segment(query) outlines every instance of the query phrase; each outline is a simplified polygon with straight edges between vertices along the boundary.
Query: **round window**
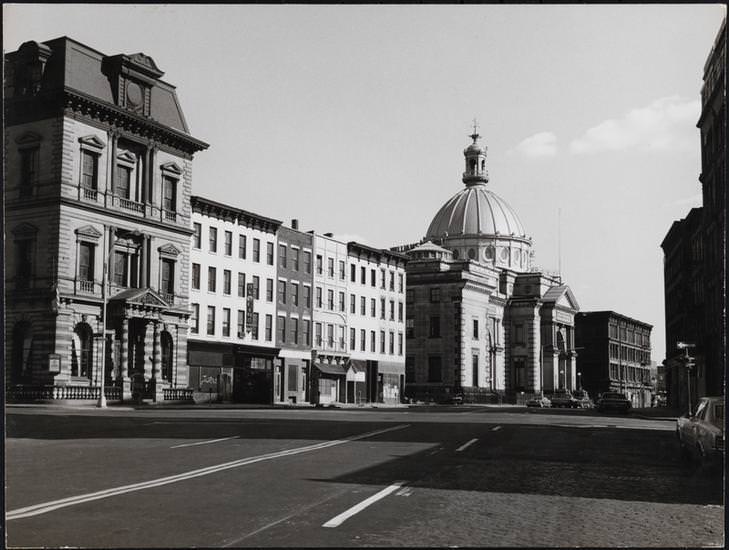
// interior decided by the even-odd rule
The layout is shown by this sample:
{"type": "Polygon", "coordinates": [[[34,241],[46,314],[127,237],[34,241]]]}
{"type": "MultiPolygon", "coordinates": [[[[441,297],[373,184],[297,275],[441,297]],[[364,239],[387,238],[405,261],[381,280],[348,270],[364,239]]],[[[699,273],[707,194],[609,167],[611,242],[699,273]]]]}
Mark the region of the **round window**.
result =
{"type": "Polygon", "coordinates": [[[500,257],[502,261],[507,261],[509,253],[508,248],[503,247],[502,249],[501,247],[500,257]]]}
{"type": "Polygon", "coordinates": [[[469,259],[473,259],[472,260],[476,258],[476,253],[475,249],[471,248],[468,251],[468,255],[469,259]]]}
{"type": "Polygon", "coordinates": [[[492,260],[494,257],[494,247],[492,246],[488,246],[484,251],[484,258],[488,260],[492,260]]]}
{"type": "Polygon", "coordinates": [[[514,254],[514,260],[517,265],[520,261],[520,256],[521,252],[520,249],[515,249],[514,254]]]}

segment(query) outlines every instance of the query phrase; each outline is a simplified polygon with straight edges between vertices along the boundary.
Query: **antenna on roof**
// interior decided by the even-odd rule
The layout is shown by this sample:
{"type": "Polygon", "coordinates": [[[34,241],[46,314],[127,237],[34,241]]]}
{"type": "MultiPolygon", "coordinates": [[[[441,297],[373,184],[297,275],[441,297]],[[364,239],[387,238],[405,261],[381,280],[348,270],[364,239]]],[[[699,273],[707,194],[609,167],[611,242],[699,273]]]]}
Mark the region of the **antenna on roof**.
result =
{"type": "Polygon", "coordinates": [[[558,208],[558,267],[558,273],[560,285],[562,282],[562,278],[561,255],[561,208],[558,208]]]}

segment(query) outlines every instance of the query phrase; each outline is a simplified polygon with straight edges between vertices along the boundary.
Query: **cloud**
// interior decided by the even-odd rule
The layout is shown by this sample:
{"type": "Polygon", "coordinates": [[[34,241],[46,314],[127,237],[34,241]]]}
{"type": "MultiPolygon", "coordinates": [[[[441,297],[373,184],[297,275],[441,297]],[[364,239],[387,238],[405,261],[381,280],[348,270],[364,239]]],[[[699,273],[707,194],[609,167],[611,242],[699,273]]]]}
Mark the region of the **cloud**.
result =
{"type": "Polygon", "coordinates": [[[555,156],[557,151],[556,136],[553,132],[539,132],[521,141],[514,149],[517,152],[524,156],[532,158],[543,157],[548,157],[555,156]]]}
{"type": "Polygon", "coordinates": [[[647,106],[631,110],[620,119],[609,119],[589,129],[580,137],[572,141],[569,146],[570,153],[580,154],[631,149],[646,151],[689,151],[695,148],[698,142],[695,125],[700,113],[700,100],[689,100],[676,96],[659,98],[647,106]]]}

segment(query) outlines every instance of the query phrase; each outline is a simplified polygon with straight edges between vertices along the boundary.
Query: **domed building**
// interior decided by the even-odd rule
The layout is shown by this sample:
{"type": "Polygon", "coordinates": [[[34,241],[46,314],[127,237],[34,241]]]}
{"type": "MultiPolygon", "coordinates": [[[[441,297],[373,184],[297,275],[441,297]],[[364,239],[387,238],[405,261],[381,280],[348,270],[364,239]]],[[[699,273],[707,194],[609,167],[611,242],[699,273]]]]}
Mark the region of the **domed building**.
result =
{"type": "Polygon", "coordinates": [[[447,200],[434,216],[420,243],[393,248],[408,255],[406,315],[406,396],[417,399],[442,400],[461,394],[466,402],[512,401],[521,402],[538,393],[577,389],[576,354],[574,347],[574,317],[579,307],[569,287],[563,284],[560,277],[537,271],[532,264],[532,240],[514,209],[502,198],[487,187],[489,180],[486,164],[487,148],[479,144],[480,135],[474,130],[471,144],[464,150],[465,168],[462,179],[465,187],[447,200]]]}

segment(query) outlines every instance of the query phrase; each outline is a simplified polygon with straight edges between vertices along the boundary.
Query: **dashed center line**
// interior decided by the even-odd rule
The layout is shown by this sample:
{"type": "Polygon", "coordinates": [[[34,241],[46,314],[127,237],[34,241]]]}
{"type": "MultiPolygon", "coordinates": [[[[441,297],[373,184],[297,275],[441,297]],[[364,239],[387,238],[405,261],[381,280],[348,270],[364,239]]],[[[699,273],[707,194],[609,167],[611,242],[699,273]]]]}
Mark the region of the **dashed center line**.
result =
{"type": "Polygon", "coordinates": [[[379,500],[401,488],[406,482],[404,481],[398,481],[368,498],[331,519],[322,525],[322,527],[332,528],[337,527],[349,518],[363,510],[379,500]]]}
{"type": "Polygon", "coordinates": [[[225,441],[238,438],[240,436],[232,436],[230,437],[222,438],[191,443],[182,444],[169,447],[172,449],[202,445],[225,441]]]}
{"type": "Polygon", "coordinates": [[[471,440],[462,445],[456,449],[456,452],[460,452],[464,450],[477,441],[478,441],[478,438],[475,438],[471,440]]]}

